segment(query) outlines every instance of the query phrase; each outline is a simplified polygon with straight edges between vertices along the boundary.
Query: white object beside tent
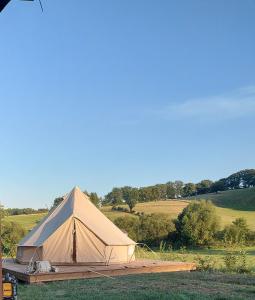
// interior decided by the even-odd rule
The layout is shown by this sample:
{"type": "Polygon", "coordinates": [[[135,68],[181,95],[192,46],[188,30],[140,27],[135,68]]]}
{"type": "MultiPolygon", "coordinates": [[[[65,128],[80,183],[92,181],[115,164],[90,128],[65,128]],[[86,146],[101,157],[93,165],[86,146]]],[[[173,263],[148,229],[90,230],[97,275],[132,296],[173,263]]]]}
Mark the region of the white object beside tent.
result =
{"type": "Polygon", "coordinates": [[[134,253],[136,243],[132,240],[110,221],[89,199],[78,187],[75,187],[53,211],[46,217],[19,243],[17,253],[17,261],[21,263],[27,263],[31,261],[42,260],[46,260],[51,262],[51,264],[105,264],[129,262],[135,260],[134,253]]]}

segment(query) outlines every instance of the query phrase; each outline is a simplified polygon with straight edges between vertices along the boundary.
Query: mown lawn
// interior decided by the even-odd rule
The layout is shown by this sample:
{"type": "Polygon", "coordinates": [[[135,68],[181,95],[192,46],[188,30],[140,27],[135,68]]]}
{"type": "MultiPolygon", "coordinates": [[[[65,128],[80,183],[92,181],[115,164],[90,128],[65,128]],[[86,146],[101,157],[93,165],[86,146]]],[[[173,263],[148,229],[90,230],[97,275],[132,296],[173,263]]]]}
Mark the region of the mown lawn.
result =
{"type": "Polygon", "coordinates": [[[78,280],[40,284],[29,285],[19,284],[19,300],[38,300],[73,299],[77,300],[86,299],[162,299],[184,300],[187,299],[206,300],[208,299],[213,300],[234,299],[238,300],[251,299],[255,299],[255,277],[251,275],[229,275],[221,273],[189,272],[179,272],[175,273],[165,273],[137,275],[121,276],[114,279],[102,278],[78,280]]]}

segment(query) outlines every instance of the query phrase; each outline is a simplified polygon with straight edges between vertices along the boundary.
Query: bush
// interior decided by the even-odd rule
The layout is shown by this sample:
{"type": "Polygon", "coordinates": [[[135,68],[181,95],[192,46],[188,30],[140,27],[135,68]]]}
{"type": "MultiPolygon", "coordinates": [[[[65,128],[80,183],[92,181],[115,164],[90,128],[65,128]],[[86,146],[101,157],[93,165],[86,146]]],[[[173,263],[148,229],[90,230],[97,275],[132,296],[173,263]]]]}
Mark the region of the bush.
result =
{"type": "Polygon", "coordinates": [[[250,270],[247,264],[247,255],[245,251],[243,250],[242,250],[238,252],[230,251],[228,251],[224,257],[225,269],[225,271],[230,272],[245,273],[249,273],[250,271],[250,270]]]}
{"type": "Polygon", "coordinates": [[[134,217],[128,216],[124,217],[120,217],[116,218],[114,222],[116,226],[120,228],[122,231],[127,232],[128,236],[132,239],[137,242],[139,239],[139,228],[140,224],[139,219],[134,217]]]}
{"type": "Polygon", "coordinates": [[[215,270],[216,261],[217,260],[209,255],[205,256],[200,256],[198,255],[195,259],[197,263],[197,270],[206,271],[211,271],[215,270]]]}
{"type": "Polygon", "coordinates": [[[127,208],[119,206],[113,206],[112,209],[114,211],[129,212],[129,210],[127,208]]]}
{"type": "Polygon", "coordinates": [[[150,215],[140,215],[139,218],[129,217],[121,217],[117,218],[114,222],[120,229],[124,230],[128,233],[129,237],[138,242],[142,242],[147,244],[151,246],[159,246],[161,242],[167,240],[169,233],[175,230],[174,224],[169,219],[166,215],[162,214],[154,214],[150,215]]]}
{"type": "Polygon", "coordinates": [[[249,232],[248,226],[246,220],[242,218],[239,218],[234,221],[233,221],[231,225],[227,225],[223,231],[223,238],[225,243],[230,244],[243,244],[246,242],[249,232]]]}
{"type": "Polygon", "coordinates": [[[216,214],[215,208],[210,201],[205,201],[203,200],[199,202],[194,202],[190,204],[179,214],[178,218],[175,222],[177,232],[177,236],[182,244],[197,246],[211,245],[214,240],[219,228],[219,220],[216,214]]]}
{"type": "Polygon", "coordinates": [[[139,218],[140,222],[140,237],[141,241],[153,246],[159,246],[159,245],[162,240],[166,240],[168,237],[169,233],[175,231],[175,227],[173,223],[169,218],[167,215],[161,214],[153,214],[149,215],[145,215],[139,218]]]}
{"type": "Polygon", "coordinates": [[[18,224],[14,222],[2,222],[1,238],[3,251],[4,255],[14,257],[16,253],[16,247],[19,241],[25,236],[26,232],[24,228],[18,224]]]}

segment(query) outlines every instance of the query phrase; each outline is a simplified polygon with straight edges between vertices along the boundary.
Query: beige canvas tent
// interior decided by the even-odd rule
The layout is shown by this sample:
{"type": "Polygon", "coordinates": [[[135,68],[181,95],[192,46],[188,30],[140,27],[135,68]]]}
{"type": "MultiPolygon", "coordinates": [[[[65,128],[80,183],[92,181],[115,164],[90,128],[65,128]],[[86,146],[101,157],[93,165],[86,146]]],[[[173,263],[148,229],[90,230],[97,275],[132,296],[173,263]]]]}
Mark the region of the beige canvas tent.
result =
{"type": "Polygon", "coordinates": [[[35,227],[20,243],[17,250],[17,261],[21,263],[26,263],[32,260],[47,260],[54,264],[106,264],[128,262],[134,260],[134,252],[136,243],[118,228],[95,206],[91,202],[87,196],[76,186],[64,199],[60,205],[35,227]]]}

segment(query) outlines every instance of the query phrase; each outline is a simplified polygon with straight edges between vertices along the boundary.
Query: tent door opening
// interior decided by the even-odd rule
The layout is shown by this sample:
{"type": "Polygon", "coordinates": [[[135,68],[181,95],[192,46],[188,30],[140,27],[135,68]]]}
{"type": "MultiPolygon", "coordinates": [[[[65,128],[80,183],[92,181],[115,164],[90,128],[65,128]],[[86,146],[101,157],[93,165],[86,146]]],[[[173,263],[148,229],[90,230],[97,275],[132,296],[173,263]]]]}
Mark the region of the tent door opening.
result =
{"type": "Polygon", "coordinates": [[[75,219],[73,219],[73,246],[72,257],[73,263],[77,263],[77,242],[76,227],[75,219]]]}

